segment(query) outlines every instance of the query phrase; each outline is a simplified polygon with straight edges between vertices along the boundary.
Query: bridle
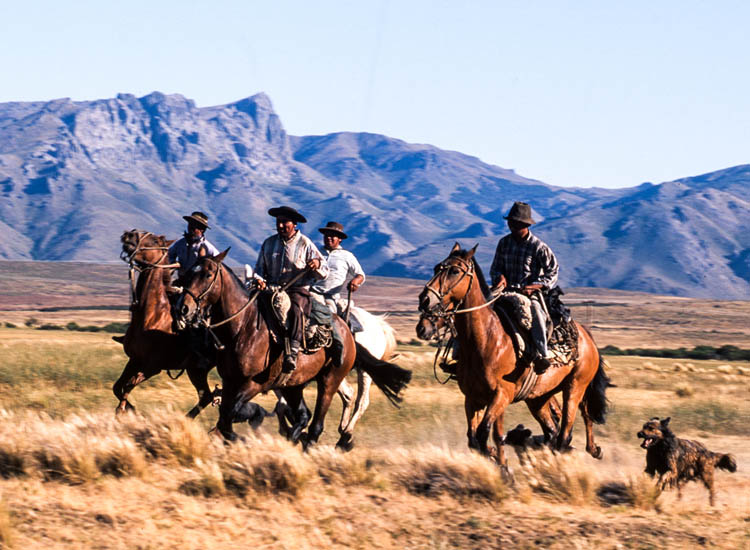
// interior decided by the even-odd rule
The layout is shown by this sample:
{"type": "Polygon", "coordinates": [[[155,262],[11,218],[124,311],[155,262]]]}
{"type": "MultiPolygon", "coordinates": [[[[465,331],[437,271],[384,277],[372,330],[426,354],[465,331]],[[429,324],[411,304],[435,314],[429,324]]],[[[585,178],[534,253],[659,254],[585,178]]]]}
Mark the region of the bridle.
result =
{"type": "Polygon", "coordinates": [[[476,275],[473,261],[468,261],[454,256],[448,258],[436,266],[435,273],[425,286],[425,291],[434,295],[437,299],[437,303],[431,308],[427,310],[419,309],[429,319],[445,318],[450,321],[457,314],[465,313],[478,310],[488,306],[495,302],[501,296],[498,294],[483,304],[478,306],[462,309],[459,308],[466,300],[470,293],[476,275]],[[445,297],[463,281],[468,275],[470,278],[468,287],[463,297],[458,301],[453,309],[448,310],[443,302],[445,297]],[[461,272],[461,276],[450,287],[443,289],[443,281],[439,279],[438,291],[430,286],[444,274],[446,270],[451,268],[458,268],[461,272]],[[459,265],[448,261],[454,260],[459,262],[459,265]]]}
{"type": "Polygon", "coordinates": [[[168,254],[169,247],[165,246],[143,246],[142,243],[147,237],[153,235],[153,232],[135,230],[130,231],[136,235],[136,241],[134,250],[128,254],[125,250],[121,250],[120,257],[124,262],[128,263],[129,269],[128,277],[131,284],[131,307],[138,304],[138,300],[136,292],[135,272],[144,272],[153,269],[175,269],[180,267],[180,263],[166,264],[161,263],[168,254]],[[162,254],[155,263],[151,263],[144,260],[136,258],[137,253],[148,250],[162,250],[162,254]]]}
{"type": "MultiPolygon", "coordinates": [[[[225,324],[229,322],[238,316],[248,307],[253,303],[259,294],[258,291],[249,296],[248,300],[238,311],[219,322],[213,324],[209,324],[206,319],[205,313],[201,304],[202,300],[211,292],[218,279],[223,286],[223,274],[222,265],[219,263],[217,270],[208,286],[197,296],[187,288],[183,288],[183,293],[188,295],[194,300],[197,309],[200,313],[200,319],[199,324],[210,330],[225,324]]],[[[218,343],[218,338],[211,333],[217,341],[218,343]]]]}

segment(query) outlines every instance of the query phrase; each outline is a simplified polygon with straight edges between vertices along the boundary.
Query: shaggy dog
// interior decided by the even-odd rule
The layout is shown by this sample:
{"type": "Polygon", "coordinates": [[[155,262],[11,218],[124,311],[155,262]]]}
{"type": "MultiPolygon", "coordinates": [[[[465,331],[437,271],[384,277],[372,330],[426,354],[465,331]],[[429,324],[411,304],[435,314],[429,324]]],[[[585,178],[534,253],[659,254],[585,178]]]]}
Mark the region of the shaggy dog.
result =
{"type": "Polygon", "coordinates": [[[710,505],[714,505],[715,490],[714,485],[715,466],[733,473],[737,470],[736,461],[732,455],[715,453],[708,450],[699,442],[677,438],[668,427],[670,419],[653,418],[644,424],[642,430],[636,435],[644,440],[640,447],[647,449],[645,472],[653,477],[658,471],[660,475],[657,485],[661,491],[675,485],[678,490],[678,498],[681,497],[681,488],[687,481],[700,479],[708,490],[710,505]]]}

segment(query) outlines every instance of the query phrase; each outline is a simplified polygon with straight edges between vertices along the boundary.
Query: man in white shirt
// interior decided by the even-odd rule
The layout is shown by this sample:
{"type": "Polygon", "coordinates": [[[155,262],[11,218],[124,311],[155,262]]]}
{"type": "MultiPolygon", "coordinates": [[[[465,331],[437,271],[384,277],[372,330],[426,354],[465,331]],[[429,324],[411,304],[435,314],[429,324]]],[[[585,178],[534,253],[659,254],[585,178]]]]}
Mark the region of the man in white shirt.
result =
{"type": "Polygon", "coordinates": [[[331,220],[325,227],[318,229],[323,235],[324,246],[329,272],[328,276],[312,286],[311,291],[315,294],[321,296],[333,313],[343,314],[349,304],[347,299],[342,298],[341,294],[345,287],[353,292],[357,291],[365,280],[365,274],[355,256],[351,252],[341,248],[341,241],[348,237],[343,230],[342,224],[331,220]]]}

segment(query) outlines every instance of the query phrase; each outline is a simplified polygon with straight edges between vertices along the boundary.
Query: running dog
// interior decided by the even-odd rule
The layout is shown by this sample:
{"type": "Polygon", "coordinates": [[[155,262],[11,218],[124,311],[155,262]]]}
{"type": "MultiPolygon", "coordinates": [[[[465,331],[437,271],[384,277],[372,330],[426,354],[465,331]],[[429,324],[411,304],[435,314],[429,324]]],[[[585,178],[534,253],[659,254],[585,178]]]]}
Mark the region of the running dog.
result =
{"type": "Polygon", "coordinates": [[[712,507],[715,499],[714,472],[716,467],[732,472],[737,471],[736,459],[730,454],[721,454],[710,451],[702,444],[696,441],[677,438],[668,427],[671,418],[660,419],[655,417],[644,424],[642,430],[637,433],[638,438],[643,438],[641,447],[647,450],[645,472],[652,477],[658,472],[659,478],[657,485],[662,492],[666,488],[676,486],[678,490],[678,498],[681,498],[681,486],[692,480],[701,480],[709,492],[709,502],[712,507]]]}

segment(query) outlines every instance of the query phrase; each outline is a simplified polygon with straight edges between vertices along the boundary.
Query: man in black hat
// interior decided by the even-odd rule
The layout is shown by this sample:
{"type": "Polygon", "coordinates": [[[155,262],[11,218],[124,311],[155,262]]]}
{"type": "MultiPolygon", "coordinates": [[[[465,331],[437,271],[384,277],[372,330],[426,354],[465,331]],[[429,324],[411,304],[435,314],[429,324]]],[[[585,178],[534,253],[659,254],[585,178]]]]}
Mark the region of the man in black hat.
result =
{"type": "Polygon", "coordinates": [[[536,222],[531,218],[531,207],[525,202],[515,202],[506,218],[511,233],[500,239],[490,270],[493,292],[498,292],[504,289],[515,291],[531,298],[532,312],[532,327],[531,332],[537,348],[537,356],[534,363],[537,370],[542,371],[549,367],[550,363],[548,356],[546,327],[548,318],[547,310],[544,304],[544,295],[556,285],[559,267],[554,254],[548,246],[530,232],[529,227],[536,222]]]}
{"type": "Polygon", "coordinates": [[[191,214],[183,217],[188,223],[187,230],[183,235],[183,237],[172,244],[168,251],[168,258],[171,264],[177,262],[181,265],[178,270],[178,280],[180,280],[195,264],[199,257],[207,255],[214,256],[219,254],[218,249],[204,237],[205,231],[209,229],[208,222],[208,216],[202,212],[195,211],[191,214]]]}
{"type": "Polygon", "coordinates": [[[286,291],[291,301],[289,334],[282,371],[287,374],[293,372],[296,367],[297,358],[303,339],[304,319],[311,314],[310,287],[317,280],[324,279],[328,274],[328,267],[323,256],[311,240],[298,230],[297,224],[307,222],[306,218],[296,210],[288,205],[269,209],[268,214],[275,217],[277,234],[270,237],[263,242],[254,272],[259,276],[258,283],[261,289],[270,284],[282,286],[291,282],[286,291]]]}

